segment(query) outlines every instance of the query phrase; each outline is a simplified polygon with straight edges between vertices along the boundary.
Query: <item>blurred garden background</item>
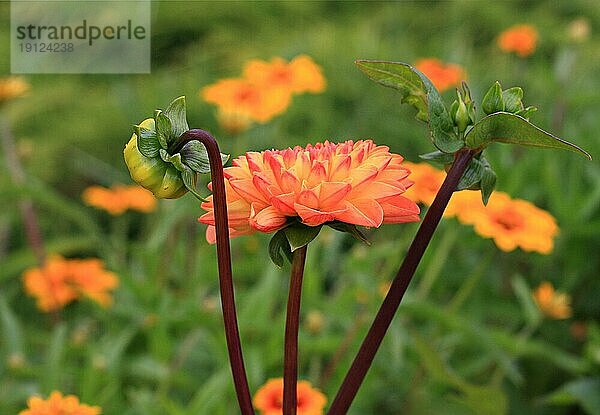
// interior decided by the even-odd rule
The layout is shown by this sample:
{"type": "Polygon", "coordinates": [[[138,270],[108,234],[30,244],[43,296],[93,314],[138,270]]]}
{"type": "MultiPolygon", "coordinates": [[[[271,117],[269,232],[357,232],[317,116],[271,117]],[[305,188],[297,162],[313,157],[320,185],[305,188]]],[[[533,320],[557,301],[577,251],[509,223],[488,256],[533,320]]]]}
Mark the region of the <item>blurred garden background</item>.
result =
{"type": "MultiPolygon", "coordinates": [[[[30,86],[12,99],[8,82],[0,88],[2,151],[0,163],[0,414],[13,415],[26,408],[29,396],[47,397],[54,391],[75,395],[85,404],[99,406],[106,415],[168,415],[233,414],[238,412],[227,356],[220,307],[214,246],[206,242],[199,203],[192,195],[110,212],[82,197],[91,186],[132,185],[122,154],[134,126],[179,96],[186,95],[189,126],[209,130],[219,139],[221,151],[235,157],[246,152],[325,141],[369,138],[418,164],[420,154],[433,151],[426,125],[414,121],[414,109],[401,105],[397,93],[372,82],[354,66],[355,59],[376,59],[414,63],[429,57],[460,67],[478,103],[494,81],[525,89],[524,104],[539,107],[530,119],[535,124],[586,149],[596,160],[590,162],[574,153],[494,144],[485,153],[498,175],[497,189],[516,199],[524,199],[554,216],[559,230],[550,253],[503,250],[452,216],[442,221],[351,410],[350,414],[600,414],[600,164],[600,6],[593,0],[566,1],[322,2],[152,2],[152,66],[150,75],[29,75],[20,79],[30,86]],[[286,61],[307,54],[320,68],[326,84],[321,92],[297,95],[281,114],[234,131],[219,121],[216,106],[202,99],[200,90],[222,79],[239,77],[248,60],[281,57],[286,61]],[[93,287],[58,306],[41,306],[24,282],[49,270],[39,263],[39,250],[56,261],[54,272],[60,274],[65,258],[81,260],[69,272],[104,281],[105,287],[93,287]],[[537,43],[527,54],[500,49],[498,38],[505,29],[524,24],[536,29],[537,43]],[[41,240],[33,247],[24,227],[38,227],[41,240]]],[[[367,230],[371,246],[325,228],[308,249],[301,315],[299,376],[323,392],[331,402],[419,224],[414,223],[367,230]]],[[[242,341],[251,391],[255,392],[271,378],[282,377],[283,337],[289,266],[279,269],[268,260],[268,235],[258,234],[232,239],[234,277],[242,341]]],[[[0,2],[0,79],[10,77],[10,4],[0,2]]],[[[448,107],[455,98],[454,85],[442,93],[448,107]]],[[[197,189],[206,196],[208,177],[202,177],[197,189]]]]}

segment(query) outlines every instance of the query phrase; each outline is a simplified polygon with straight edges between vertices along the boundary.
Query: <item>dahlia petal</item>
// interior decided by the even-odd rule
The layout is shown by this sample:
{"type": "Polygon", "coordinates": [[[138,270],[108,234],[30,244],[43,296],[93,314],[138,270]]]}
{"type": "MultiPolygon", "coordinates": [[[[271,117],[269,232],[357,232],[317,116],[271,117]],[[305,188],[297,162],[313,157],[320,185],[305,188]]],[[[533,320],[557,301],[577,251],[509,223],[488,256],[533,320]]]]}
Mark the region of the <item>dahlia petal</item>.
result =
{"type": "Polygon", "coordinates": [[[317,226],[322,224],[326,222],[332,221],[336,219],[336,215],[340,214],[342,211],[325,212],[315,209],[306,206],[298,203],[294,205],[296,211],[302,220],[302,223],[311,226],[317,226]]]}
{"type": "Polygon", "coordinates": [[[287,222],[287,217],[283,215],[276,209],[272,206],[270,206],[264,209],[263,209],[251,217],[250,221],[250,225],[257,230],[263,232],[271,232],[276,230],[282,227],[287,222]]]}
{"type": "Polygon", "coordinates": [[[379,227],[383,221],[384,214],[381,205],[376,201],[372,199],[360,199],[358,200],[346,201],[345,205],[346,210],[336,215],[336,219],[344,222],[361,226],[374,227],[379,227]]]}
{"type": "Polygon", "coordinates": [[[267,203],[267,199],[265,197],[262,192],[257,189],[254,183],[254,179],[230,179],[229,182],[233,190],[241,197],[251,203],[258,201],[265,203],[267,203]]]}
{"type": "Polygon", "coordinates": [[[287,170],[283,170],[279,179],[279,183],[281,190],[285,193],[293,192],[300,186],[300,182],[298,178],[291,172],[287,170]]]}
{"type": "Polygon", "coordinates": [[[320,187],[319,201],[319,205],[323,208],[325,206],[330,206],[334,205],[338,203],[349,194],[353,187],[349,183],[343,182],[323,182],[320,187]]]}
{"type": "Polygon", "coordinates": [[[320,186],[316,187],[318,188],[313,189],[309,189],[305,188],[299,193],[297,199],[297,203],[312,208],[318,208],[319,204],[319,195],[316,193],[320,191],[320,186]]]}
{"type": "Polygon", "coordinates": [[[381,182],[377,181],[373,181],[364,185],[357,187],[359,188],[353,186],[352,192],[351,192],[349,197],[353,199],[364,199],[368,198],[377,199],[377,200],[390,197],[399,195],[403,193],[403,189],[391,184],[381,182]]]}
{"type": "Polygon", "coordinates": [[[362,166],[351,171],[350,175],[352,187],[357,187],[364,183],[366,183],[374,179],[378,175],[378,171],[375,167],[371,166],[362,166]]]}
{"type": "Polygon", "coordinates": [[[283,214],[289,216],[295,216],[296,212],[294,206],[296,195],[293,191],[292,193],[280,194],[282,195],[273,196],[270,201],[273,206],[283,214]]]}

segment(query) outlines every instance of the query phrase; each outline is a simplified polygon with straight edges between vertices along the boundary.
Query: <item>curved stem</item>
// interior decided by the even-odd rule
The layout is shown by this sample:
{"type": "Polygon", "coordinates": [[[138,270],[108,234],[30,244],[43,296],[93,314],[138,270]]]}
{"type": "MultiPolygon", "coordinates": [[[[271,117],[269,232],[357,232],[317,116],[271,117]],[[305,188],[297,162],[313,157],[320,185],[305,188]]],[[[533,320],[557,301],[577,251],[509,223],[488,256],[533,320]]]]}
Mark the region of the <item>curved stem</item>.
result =
{"type": "Polygon", "coordinates": [[[284,355],[284,375],[283,398],[283,415],[295,415],[297,407],[297,369],[299,317],[301,298],[302,282],[307,249],[306,245],[293,252],[287,310],[285,332],[284,355]]]}
{"type": "Polygon", "coordinates": [[[213,191],[218,267],[221,298],[226,339],[236,393],[242,415],[254,414],[244,365],[236,313],[231,262],[231,256],[229,240],[229,231],[223,170],[220,152],[217,142],[208,132],[198,129],[193,129],[183,133],[176,144],[174,151],[178,151],[187,143],[194,140],[200,141],[206,147],[210,163],[213,191]]]}
{"type": "Polygon", "coordinates": [[[418,230],[403,262],[353,362],[327,414],[333,415],[346,414],[362,382],[387,331],[420,261],[429,243],[447,205],[463,173],[476,152],[468,149],[463,149],[457,153],[453,164],[418,230]]]}

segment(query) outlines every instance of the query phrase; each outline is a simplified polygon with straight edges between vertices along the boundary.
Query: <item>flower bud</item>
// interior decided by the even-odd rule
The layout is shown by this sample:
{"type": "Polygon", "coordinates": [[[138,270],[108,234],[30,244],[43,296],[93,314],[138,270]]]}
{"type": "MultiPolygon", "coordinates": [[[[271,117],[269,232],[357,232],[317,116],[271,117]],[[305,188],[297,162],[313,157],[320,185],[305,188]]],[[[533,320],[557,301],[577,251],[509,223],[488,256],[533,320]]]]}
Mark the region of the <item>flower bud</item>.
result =
{"type": "Polygon", "coordinates": [[[505,110],[505,106],[503,98],[502,89],[500,84],[497,80],[492,86],[486,93],[482,102],[482,109],[487,115],[498,112],[501,112],[505,110]]]}
{"type": "MultiPolygon", "coordinates": [[[[134,133],[124,149],[124,159],[133,180],[145,188],[149,190],[158,198],[165,198],[169,199],[178,198],[185,194],[187,190],[179,173],[173,164],[163,161],[160,156],[152,157],[148,157],[142,154],[138,147],[138,135],[134,133]]],[[[140,130],[155,132],[155,120],[150,118],[145,120],[138,126],[140,130]]]]}

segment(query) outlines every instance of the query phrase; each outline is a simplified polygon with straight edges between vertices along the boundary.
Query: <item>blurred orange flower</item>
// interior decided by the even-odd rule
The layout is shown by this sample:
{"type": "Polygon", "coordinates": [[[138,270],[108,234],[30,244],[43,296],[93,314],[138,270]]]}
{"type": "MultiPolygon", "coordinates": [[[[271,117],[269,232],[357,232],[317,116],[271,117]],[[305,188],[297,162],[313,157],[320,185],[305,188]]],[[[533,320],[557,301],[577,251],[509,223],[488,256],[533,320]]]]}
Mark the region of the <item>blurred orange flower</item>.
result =
{"type": "Polygon", "coordinates": [[[116,275],[104,269],[102,261],[98,259],[65,259],[59,256],[54,256],[47,259],[43,267],[29,269],[24,272],[23,279],[25,291],[31,296],[36,298],[36,302],[39,309],[45,312],[55,311],[73,301],[83,297],[89,298],[106,308],[112,301],[109,291],[115,288],[118,284],[118,279],[116,275]]]}
{"type": "Polygon", "coordinates": [[[113,215],[120,215],[129,209],[138,211],[148,213],[154,210],[156,206],[156,199],[151,192],[139,186],[135,185],[128,186],[122,185],[116,185],[110,188],[106,188],[99,186],[91,186],[83,191],[82,198],[86,204],[105,210],[113,215]]]}
{"type": "Polygon", "coordinates": [[[466,72],[460,65],[445,63],[438,59],[434,58],[423,58],[416,61],[414,66],[431,80],[434,86],[441,92],[453,87],[459,86],[466,77],[466,72]]]}
{"type": "Polygon", "coordinates": [[[522,57],[526,57],[534,52],[537,44],[538,34],[535,28],[530,25],[522,24],[524,25],[516,25],[509,28],[502,32],[497,39],[497,44],[501,50],[508,53],[513,52],[522,57]]]}
{"type": "MultiPolygon", "coordinates": [[[[375,145],[371,140],[349,141],[337,144],[328,142],[280,150],[269,150],[262,152],[250,152],[233,160],[232,167],[225,168],[227,202],[231,237],[256,232],[273,232],[283,227],[290,217],[297,217],[304,225],[317,226],[330,221],[338,221],[361,226],[378,227],[383,223],[398,223],[418,221],[419,207],[402,194],[414,183],[406,178],[410,172],[402,163],[402,156],[390,153],[388,147],[375,145]]],[[[210,195],[201,207],[208,212],[198,219],[208,225],[207,239],[211,244],[215,240],[213,199],[210,195]]]]}
{"type": "MultiPolygon", "coordinates": [[[[282,415],[283,387],[283,378],[278,378],[270,380],[258,390],[253,399],[253,403],[257,410],[259,410],[261,415],[282,415]]],[[[325,395],[318,390],[312,387],[308,381],[298,381],[297,386],[297,415],[320,415],[324,413],[324,408],[327,401],[325,395]]]]}
{"type": "Polygon", "coordinates": [[[536,303],[541,311],[547,316],[554,319],[566,319],[572,316],[572,312],[570,305],[570,295],[556,291],[555,292],[553,285],[549,282],[543,282],[538,286],[533,295],[536,303]]]}
{"type": "Polygon", "coordinates": [[[19,415],[97,415],[101,414],[101,408],[97,406],[89,406],[85,404],[81,404],[76,396],[72,395],[63,396],[61,392],[57,391],[53,391],[47,400],[43,400],[42,398],[35,396],[29,398],[27,404],[29,408],[19,412],[19,415]]]}
{"type": "Polygon", "coordinates": [[[30,85],[22,77],[13,76],[9,77],[0,79],[0,103],[7,101],[14,98],[22,96],[30,89],[30,85]]]}
{"type": "Polygon", "coordinates": [[[509,252],[518,247],[526,251],[532,251],[547,255],[553,250],[553,240],[559,231],[555,218],[547,212],[524,200],[512,198],[504,192],[494,192],[490,198],[488,204],[484,207],[480,199],[477,203],[474,198],[470,202],[470,208],[456,209],[456,215],[461,222],[473,225],[476,232],[486,238],[492,238],[499,249],[509,252]]]}
{"type": "Polygon", "coordinates": [[[297,94],[306,92],[315,93],[320,93],[325,89],[326,83],[319,66],[309,56],[301,55],[295,58],[289,63],[279,57],[275,57],[269,62],[261,60],[251,60],[245,65],[243,73],[245,79],[254,84],[259,86],[268,88],[272,87],[285,89],[297,94]]]}
{"type": "Polygon", "coordinates": [[[422,203],[430,207],[447,174],[442,170],[438,169],[426,163],[415,163],[404,161],[403,165],[411,171],[411,178],[414,182],[414,185],[409,188],[404,195],[404,196],[417,203],[422,203]]]}
{"type": "Polygon", "coordinates": [[[201,97],[207,102],[217,105],[218,109],[221,114],[235,114],[240,117],[246,117],[253,121],[261,123],[267,122],[277,115],[281,114],[288,108],[291,98],[291,94],[289,90],[277,88],[267,88],[253,83],[245,79],[230,78],[219,80],[214,84],[204,87],[200,92],[201,97]]]}

